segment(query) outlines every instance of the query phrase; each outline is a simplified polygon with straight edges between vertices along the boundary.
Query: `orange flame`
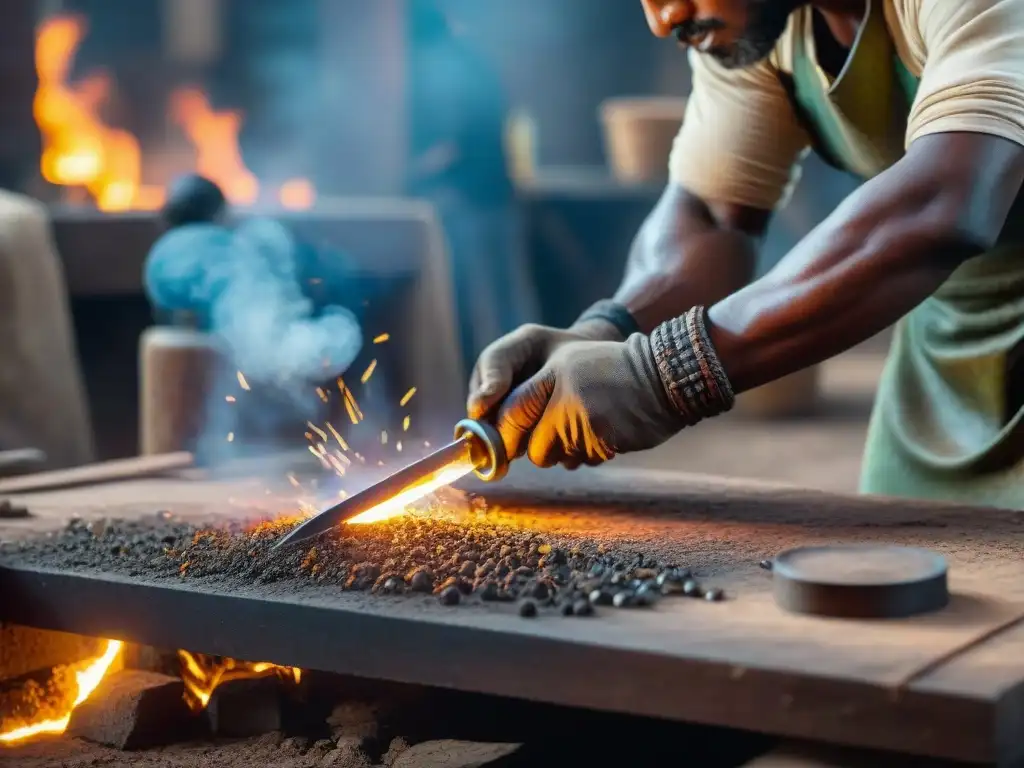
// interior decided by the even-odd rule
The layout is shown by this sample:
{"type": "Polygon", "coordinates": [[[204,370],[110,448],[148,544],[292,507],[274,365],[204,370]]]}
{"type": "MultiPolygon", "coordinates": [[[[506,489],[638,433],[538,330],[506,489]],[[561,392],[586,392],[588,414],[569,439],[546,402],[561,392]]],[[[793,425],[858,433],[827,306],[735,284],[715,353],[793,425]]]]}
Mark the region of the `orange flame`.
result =
{"type": "Polygon", "coordinates": [[[77,689],[74,700],[67,714],[59,718],[38,722],[11,730],[0,734],[0,743],[12,744],[45,734],[59,734],[64,732],[70,721],[72,711],[86,700],[95,690],[119,657],[123,644],[119,641],[108,641],[106,649],[102,656],[90,662],[81,670],[75,672],[77,689]]]}
{"type": "Polygon", "coordinates": [[[36,66],[39,83],[32,108],[43,140],[41,171],[44,179],[56,185],[84,187],[94,199],[98,208],[105,211],[122,211],[134,208],[158,208],[164,201],[159,190],[141,186],[142,158],[138,140],[128,132],[107,126],[98,114],[109,101],[112,84],[107,75],[95,74],[76,84],[67,83],[70,69],[87,27],[83,19],[72,16],[59,16],[44,22],[38,30],[36,41],[36,66]]]}
{"type": "MultiPolygon", "coordinates": [[[[144,160],[139,140],[128,131],[106,125],[100,113],[109,105],[114,83],[107,74],[94,73],[73,84],[69,80],[72,64],[88,28],[84,18],[59,14],[43,22],[36,33],[35,57],[39,83],[32,109],[44,143],[40,166],[43,179],[57,186],[84,188],[101,211],[158,210],[167,199],[164,187],[142,184],[144,160]]],[[[237,141],[242,122],[241,112],[213,110],[204,92],[192,87],[179,89],[171,95],[170,112],[196,151],[196,164],[193,170],[219,184],[230,202],[245,205],[254,203],[260,194],[259,182],[244,164],[237,141]]],[[[299,178],[286,182],[277,193],[280,204],[290,210],[309,209],[315,202],[316,190],[308,180],[299,178]]]]}
{"type": "Polygon", "coordinates": [[[284,208],[291,210],[306,210],[312,208],[316,199],[316,190],[309,180],[299,178],[285,182],[281,187],[279,193],[279,201],[284,208]]]}
{"type": "Polygon", "coordinates": [[[196,172],[219,185],[230,202],[240,204],[253,204],[259,196],[259,182],[244,164],[238,144],[238,137],[242,122],[242,114],[236,111],[217,111],[212,108],[206,95],[196,88],[183,88],[175,91],[171,97],[171,116],[181,127],[197,151],[196,172]]]}
{"type": "Polygon", "coordinates": [[[182,663],[182,675],[186,689],[186,700],[193,711],[200,711],[207,706],[212,695],[218,686],[229,681],[239,679],[248,679],[273,674],[297,684],[301,679],[301,670],[297,668],[280,666],[264,662],[257,663],[241,662],[230,659],[220,659],[179,650],[179,657],[182,663]]]}

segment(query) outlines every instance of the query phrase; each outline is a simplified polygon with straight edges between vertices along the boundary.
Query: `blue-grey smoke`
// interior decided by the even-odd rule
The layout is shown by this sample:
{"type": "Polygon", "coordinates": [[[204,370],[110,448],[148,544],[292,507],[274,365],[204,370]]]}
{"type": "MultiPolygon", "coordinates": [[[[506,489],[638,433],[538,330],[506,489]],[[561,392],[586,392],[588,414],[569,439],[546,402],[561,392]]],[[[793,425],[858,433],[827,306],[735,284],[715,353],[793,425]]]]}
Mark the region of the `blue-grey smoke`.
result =
{"type": "Polygon", "coordinates": [[[205,411],[202,431],[190,447],[202,463],[214,464],[236,456],[277,448],[287,434],[300,439],[306,420],[322,421],[324,406],[314,389],[346,371],[358,354],[364,341],[359,321],[349,309],[335,305],[316,307],[302,289],[314,252],[297,244],[288,228],[273,219],[251,219],[232,230],[219,224],[201,223],[175,227],[160,238],[149,253],[144,272],[145,289],[156,314],[166,321],[204,331],[216,338],[229,360],[231,369],[211,372],[214,378],[205,411]],[[235,371],[241,372],[251,391],[241,394],[235,371]],[[239,394],[235,402],[227,403],[225,395],[239,394]]]}
{"type": "Polygon", "coordinates": [[[329,306],[316,313],[300,282],[299,247],[288,228],[273,219],[250,219],[233,230],[214,224],[193,224],[169,231],[154,245],[145,266],[145,286],[152,305],[159,311],[192,314],[200,328],[220,337],[232,355],[232,362],[251,383],[263,383],[283,387],[315,382],[343,373],[359,353],[363,341],[360,326],[352,312],[340,306],[329,306]]]}

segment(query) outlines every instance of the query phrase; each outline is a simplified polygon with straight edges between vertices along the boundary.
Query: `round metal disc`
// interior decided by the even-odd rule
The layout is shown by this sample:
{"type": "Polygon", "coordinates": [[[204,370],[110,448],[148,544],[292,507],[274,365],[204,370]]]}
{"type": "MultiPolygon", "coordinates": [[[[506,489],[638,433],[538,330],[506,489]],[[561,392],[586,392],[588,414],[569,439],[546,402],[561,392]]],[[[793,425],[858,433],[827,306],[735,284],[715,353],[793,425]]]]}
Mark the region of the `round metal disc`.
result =
{"type": "Polygon", "coordinates": [[[775,559],[772,571],[774,597],[779,606],[792,612],[841,618],[901,618],[942,609],[948,604],[947,564],[942,556],[924,549],[881,545],[838,545],[800,548],[785,551],[775,559]]]}

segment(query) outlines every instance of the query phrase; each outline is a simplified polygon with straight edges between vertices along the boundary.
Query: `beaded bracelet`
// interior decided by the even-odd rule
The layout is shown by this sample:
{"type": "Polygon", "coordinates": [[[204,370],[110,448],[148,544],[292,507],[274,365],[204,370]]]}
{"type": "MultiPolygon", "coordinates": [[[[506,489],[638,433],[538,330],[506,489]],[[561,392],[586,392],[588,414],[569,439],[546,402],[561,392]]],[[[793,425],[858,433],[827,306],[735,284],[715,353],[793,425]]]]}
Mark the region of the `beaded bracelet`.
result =
{"type": "Polygon", "coordinates": [[[591,320],[602,320],[610,324],[621,334],[623,339],[629,338],[632,334],[640,332],[640,328],[636,320],[626,307],[616,302],[609,300],[600,300],[579,316],[574,325],[578,325],[591,320]]]}
{"type": "Polygon", "coordinates": [[[651,335],[651,344],[660,376],[670,400],[688,425],[730,410],[735,402],[734,391],[719,361],[706,329],[706,308],[698,305],[681,316],[663,323],[651,335]]]}

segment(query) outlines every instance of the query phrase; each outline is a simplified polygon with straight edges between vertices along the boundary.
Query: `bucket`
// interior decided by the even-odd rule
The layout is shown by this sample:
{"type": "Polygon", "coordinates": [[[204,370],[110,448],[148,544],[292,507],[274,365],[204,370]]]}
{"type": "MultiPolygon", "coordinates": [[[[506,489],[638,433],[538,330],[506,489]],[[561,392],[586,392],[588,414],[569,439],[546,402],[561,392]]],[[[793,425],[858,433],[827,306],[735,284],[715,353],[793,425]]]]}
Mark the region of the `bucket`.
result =
{"type": "Polygon", "coordinates": [[[619,181],[630,184],[662,183],[668,179],[668,161],[674,140],[682,124],[687,99],[662,97],[610,98],[601,104],[600,113],[608,162],[613,175],[619,181]]]}

